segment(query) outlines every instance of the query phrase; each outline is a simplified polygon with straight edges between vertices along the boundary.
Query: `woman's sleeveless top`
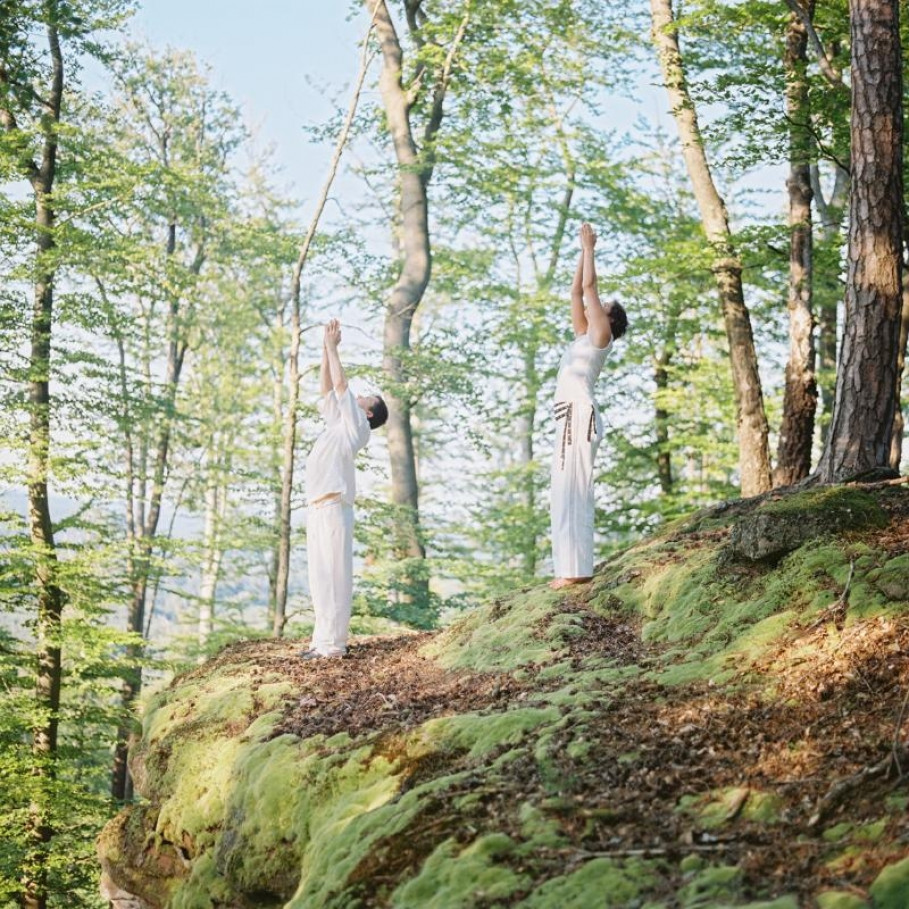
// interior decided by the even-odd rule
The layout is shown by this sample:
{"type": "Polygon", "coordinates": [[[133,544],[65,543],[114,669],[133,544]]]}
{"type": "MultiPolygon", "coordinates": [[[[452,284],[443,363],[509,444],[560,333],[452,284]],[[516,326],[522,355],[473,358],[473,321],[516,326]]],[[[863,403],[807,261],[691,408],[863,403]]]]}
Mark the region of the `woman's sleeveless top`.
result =
{"type": "Polygon", "coordinates": [[[566,349],[560,362],[555,395],[555,402],[576,401],[594,402],[594,387],[606,358],[612,346],[612,339],[605,348],[594,347],[586,333],[577,337],[566,349]]]}

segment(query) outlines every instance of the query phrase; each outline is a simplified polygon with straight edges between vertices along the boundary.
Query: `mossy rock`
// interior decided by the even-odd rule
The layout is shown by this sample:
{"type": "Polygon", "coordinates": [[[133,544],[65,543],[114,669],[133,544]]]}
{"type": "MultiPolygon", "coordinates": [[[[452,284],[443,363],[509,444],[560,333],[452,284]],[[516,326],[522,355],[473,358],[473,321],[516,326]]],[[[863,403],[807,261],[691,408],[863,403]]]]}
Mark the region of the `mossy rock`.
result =
{"type": "Polygon", "coordinates": [[[709,793],[699,796],[686,796],[679,801],[679,810],[696,816],[700,825],[707,829],[718,828],[738,818],[771,825],[779,822],[779,814],[782,806],[780,798],[774,794],[743,787],[732,787],[724,790],[709,793]]]}
{"type": "Polygon", "coordinates": [[[604,858],[595,858],[569,874],[549,880],[536,889],[532,895],[517,904],[522,909],[589,909],[593,906],[609,909],[634,905],[643,891],[654,882],[655,876],[649,863],[642,861],[621,862],[604,858]]]}
{"type": "Polygon", "coordinates": [[[886,867],[882,870],[870,888],[874,909],[905,909],[909,904],[909,857],[886,867]]]}
{"type": "Polygon", "coordinates": [[[404,884],[395,891],[391,901],[395,909],[469,909],[503,900],[526,888],[529,881],[500,861],[514,851],[515,843],[506,834],[490,834],[479,838],[466,847],[462,847],[454,840],[447,840],[438,847],[425,863],[419,875],[404,884]]]}
{"type": "Polygon", "coordinates": [[[691,880],[680,889],[678,896],[683,909],[716,905],[722,901],[736,902],[740,894],[742,873],[740,868],[734,865],[724,866],[710,865],[696,872],[691,880]]]}
{"type": "Polygon", "coordinates": [[[130,805],[119,813],[103,830],[98,842],[102,875],[122,890],[140,899],[153,909],[163,909],[188,872],[185,845],[168,842],[155,831],[159,811],[151,804],[130,805]]]}
{"type": "Polygon", "coordinates": [[[886,513],[872,496],[859,490],[841,486],[830,486],[766,501],[751,513],[739,519],[734,525],[730,536],[729,551],[733,557],[751,561],[775,560],[812,540],[846,531],[885,526],[888,520],[886,513]]]}
{"type": "MultiPolygon", "coordinates": [[[[369,642],[355,644],[349,661],[322,667],[299,667],[290,641],[240,646],[178,678],[145,705],[142,742],[132,752],[138,787],[151,803],[126,809],[106,828],[99,845],[106,877],[154,909],[357,909],[366,905],[384,909],[583,909],[591,905],[631,909],[799,909],[795,896],[779,894],[794,878],[775,840],[788,837],[797,856],[801,811],[787,788],[773,786],[781,765],[809,766],[822,780],[827,752],[773,723],[798,702],[806,668],[831,662],[848,634],[855,638],[881,618],[901,629],[903,562],[868,532],[805,543],[773,564],[746,564],[723,558],[731,527],[758,513],[803,521],[806,510],[861,511],[855,491],[816,490],[781,499],[738,503],[614,554],[591,584],[557,593],[541,583],[483,605],[439,633],[381,651],[369,642]],[[849,621],[844,631],[810,626],[850,581],[849,621]],[[309,684],[334,722],[319,727],[307,712],[309,684]],[[723,743],[736,742],[741,717],[756,735],[726,755],[723,743]],[[755,834],[753,860],[724,842],[740,842],[739,833],[755,834]],[[774,839],[774,849],[761,856],[761,843],[774,839]],[[384,707],[366,710],[381,694],[384,707]],[[376,677],[374,691],[358,683],[376,677]]],[[[880,798],[887,811],[840,812],[822,838],[816,829],[806,836],[814,853],[810,889],[835,879],[838,887],[817,896],[818,909],[893,909],[909,906],[905,862],[879,873],[872,902],[852,899],[878,875],[880,855],[901,856],[896,815],[906,809],[903,791],[880,798]]],[[[857,523],[876,527],[875,508],[868,508],[857,523]]]]}
{"type": "Polygon", "coordinates": [[[868,901],[861,898],[853,893],[845,891],[825,891],[817,894],[815,898],[817,903],[818,909],[870,909],[870,905],[868,901]]]}

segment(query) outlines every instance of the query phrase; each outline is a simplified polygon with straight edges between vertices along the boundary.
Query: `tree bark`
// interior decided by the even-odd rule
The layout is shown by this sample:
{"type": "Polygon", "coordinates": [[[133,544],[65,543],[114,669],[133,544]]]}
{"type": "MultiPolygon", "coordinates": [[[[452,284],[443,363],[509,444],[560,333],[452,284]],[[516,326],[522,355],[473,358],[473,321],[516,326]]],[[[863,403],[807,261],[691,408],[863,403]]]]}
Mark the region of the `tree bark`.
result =
{"type": "Polygon", "coordinates": [[[902,166],[902,81],[898,0],[850,0],[852,79],[851,147],[851,183],[844,332],[831,430],[816,474],[822,482],[838,482],[877,468],[889,469],[896,399],[898,350],[902,296],[903,197],[902,166]]]}
{"type": "Polygon", "coordinates": [[[744,298],[742,279],[742,266],[733,243],[724,202],[717,190],[710,171],[694,105],[689,93],[670,0],[651,0],[652,34],[682,145],[682,151],[707,238],[713,250],[713,268],[720,299],[728,342],[737,415],[741,492],[746,498],[767,491],[771,485],[767,424],[750,317],[744,298]]]}
{"type": "MultiPolygon", "coordinates": [[[[399,196],[398,201],[401,269],[386,308],[383,335],[383,367],[389,383],[384,392],[389,410],[386,432],[391,474],[391,498],[399,513],[396,523],[396,550],[399,557],[423,560],[425,553],[419,521],[419,490],[411,421],[411,403],[403,359],[410,347],[410,333],[414,315],[429,282],[431,270],[427,186],[410,120],[412,103],[402,84],[403,52],[386,4],[381,1],[377,14],[377,28],[383,60],[380,89],[398,165],[399,196]]],[[[428,596],[428,581],[421,575],[407,578],[407,586],[417,600],[425,601],[428,596]]]]}
{"type": "MultiPolygon", "coordinates": [[[[902,458],[902,450],[904,434],[904,422],[901,399],[902,393],[902,379],[905,368],[907,344],[909,340],[909,277],[904,269],[902,277],[902,306],[897,354],[895,401],[895,409],[890,448],[889,466],[895,471],[899,471],[902,458]]],[[[904,221],[904,231],[906,226],[904,221]]]]}
{"type": "MultiPolygon", "coordinates": [[[[147,488],[143,463],[139,484],[140,494],[127,496],[138,508],[139,513],[131,515],[127,521],[133,535],[129,540],[129,574],[131,581],[131,593],[127,619],[127,629],[144,638],[147,590],[152,568],[152,558],[168,472],[171,438],[176,412],[177,395],[188,343],[181,330],[181,298],[173,295],[168,304],[167,334],[168,340],[164,393],[164,409],[155,450],[150,494],[146,503],[147,488]]],[[[127,646],[127,663],[122,690],[122,705],[125,718],[118,727],[111,781],[111,795],[120,801],[132,798],[132,786],[127,767],[128,743],[132,727],[131,714],[142,687],[142,671],[140,662],[143,650],[141,643],[127,646]]],[[[165,269],[173,269],[178,223],[172,218],[167,229],[165,252],[165,269]]],[[[200,273],[205,260],[204,242],[200,241],[189,269],[195,276],[200,273]]],[[[136,478],[128,475],[127,482],[131,490],[136,478]]]]}
{"type": "MultiPolygon", "coordinates": [[[[523,367],[523,401],[516,429],[519,441],[518,450],[518,462],[522,471],[522,488],[526,532],[519,545],[524,577],[531,578],[536,574],[538,559],[538,540],[536,514],[539,503],[539,490],[537,486],[534,439],[536,428],[541,382],[537,361],[540,345],[537,337],[529,337],[523,343],[522,355],[523,367]]],[[[536,295],[544,297],[550,292],[561,256],[575,189],[576,168],[562,131],[560,119],[555,116],[566,169],[566,183],[557,221],[549,247],[549,260],[544,273],[536,267],[537,257],[532,255],[536,295]]],[[[512,241],[511,245],[520,289],[521,260],[517,248],[512,241]]],[[[532,219],[534,213],[529,208],[525,213],[527,221],[532,219]]],[[[523,296],[519,291],[519,306],[527,306],[523,296]]]]}
{"type": "MultiPolygon", "coordinates": [[[[820,395],[821,413],[820,443],[822,447],[826,445],[835,394],[838,347],[838,304],[841,291],[836,274],[821,275],[814,269],[814,308],[818,315],[818,333],[817,345],[818,359],[817,382],[820,395]]],[[[812,164],[811,173],[814,203],[820,218],[816,233],[820,242],[827,246],[839,243],[849,186],[849,173],[841,167],[836,169],[833,186],[829,200],[825,199],[817,166],[812,164]]]]}
{"type": "MultiPolygon", "coordinates": [[[[375,6],[376,26],[383,62],[379,86],[398,167],[398,199],[400,270],[386,308],[383,336],[383,367],[389,384],[384,391],[388,403],[387,442],[391,471],[391,498],[398,511],[396,549],[401,558],[421,561],[426,558],[419,517],[419,487],[411,417],[412,402],[405,363],[414,316],[430,280],[431,254],[428,218],[428,186],[432,176],[434,160],[431,148],[442,122],[443,108],[454,58],[467,26],[468,16],[464,18],[433,87],[433,97],[423,137],[423,153],[418,149],[411,117],[415,98],[404,88],[402,80],[403,51],[385,0],[365,0],[367,7],[375,6]]],[[[428,601],[428,579],[422,570],[407,571],[408,598],[423,604],[428,601]]],[[[409,5],[408,21],[415,40],[420,42],[416,11],[419,4],[409,5]]]]}
{"type": "MultiPolygon", "coordinates": [[[[273,455],[272,470],[274,505],[274,525],[276,532],[273,548],[268,566],[269,593],[267,627],[273,629],[277,608],[278,574],[281,558],[282,537],[281,533],[282,483],[282,462],[283,450],[280,437],[284,424],[284,384],[283,367],[284,359],[283,350],[278,350],[273,367],[272,408],[274,432],[271,450],[273,455]]],[[[282,338],[284,327],[285,305],[279,302],[275,315],[276,337],[282,338]]]]}
{"type": "MultiPolygon", "coordinates": [[[[785,387],[776,465],[773,475],[773,486],[791,486],[810,473],[817,394],[815,363],[813,302],[813,253],[812,192],[810,169],[811,139],[807,71],[807,30],[801,18],[793,12],[788,23],[784,64],[787,78],[786,109],[789,126],[789,147],[790,171],[788,179],[790,242],[788,309],[789,317],[789,356],[785,374],[785,387]]],[[[813,16],[814,0],[809,0],[806,10],[809,20],[813,16]]]]}
{"type": "Polygon", "coordinates": [[[673,493],[674,485],[671,457],[671,449],[669,435],[669,413],[661,401],[661,395],[667,391],[669,386],[669,376],[668,369],[672,355],[670,349],[664,349],[660,354],[655,363],[654,376],[656,388],[656,404],[654,413],[657,447],[657,473],[661,492],[665,497],[673,493]]]}
{"type": "Polygon", "coordinates": [[[519,439],[518,457],[522,472],[522,492],[527,532],[523,536],[520,546],[523,574],[528,579],[533,578],[537,568],[537,541],[535,516],[537,507],[538,490],[536,482],[534,458],[534,437],[540,384],[536,360],[538,348],[535,344],[523,350],[524,401],[519,417],[517,428],[519,439]]]}
{"type": "MultiPolygon", "coordinates": [[[[57,266],[54,262],[56,213],[53,197],[64,81],[64,64],[56,22],[56,4],[49,1],[44,10],[51,65],[50,79],[41,112],[42,148],[40,164],[23,159],[23,169],[30,182],[35,204],[35,267],[29,372],[29,428],[27,470],[29,533],[35,555],[36,619],[36,717],[32,732],[33,771],[39,795],[30,804],[26,833],[28,846],[20,900],[24,909],[46,909],[48,896],[48,848],[55,834],[49,819],[58,743],[59,714],[62,685],[61,619],[66,596],[57,581],[58,561],[50,510],[48,485],[51,437],[50,426],[51,404],[50,386],[54,292],[57,266]]],[[[4,106],[0,112],[7,133],[18,132],[15,113],[4,106]]],[[[8,84],[8,74],[3,68],[0,78],[8,84]]]]}
{"type": "Polygon", "coordinates": [[[216,593],[224,552],[222,541],[222,530],[227,501],[227,492],[222,479],[228,473],[218,460],[220,447],[213,443],[208,466],[209,475],[205,491],[205,508],[203,528],[203,556],[199,592],[198,644],[200,651],[199,662],[204,660],[203,652],[214,627],[216,593]]]}

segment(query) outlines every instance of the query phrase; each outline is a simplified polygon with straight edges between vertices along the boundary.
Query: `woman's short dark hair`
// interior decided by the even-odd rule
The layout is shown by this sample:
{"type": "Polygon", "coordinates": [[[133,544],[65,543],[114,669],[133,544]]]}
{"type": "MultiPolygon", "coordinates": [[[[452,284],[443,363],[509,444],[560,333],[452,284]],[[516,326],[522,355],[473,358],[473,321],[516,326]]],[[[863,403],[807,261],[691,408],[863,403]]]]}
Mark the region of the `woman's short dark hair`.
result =
{"type": "Polygon", "coordinates": [[[376,401],[370,409],[371,413],[368,417],[368,422],[371,429],[376,429],[384,425],[388,417],[388,409],[384,400],[380,395],[376,395],[376,401]]]}
{"type": "Polygon", "coordinates": [[[618,302],[612,301],[609,313],[612,335],[614,339],[619,339],[625,334],[628,326],[628,322],[627,315],[623,307],[618,302]]]}

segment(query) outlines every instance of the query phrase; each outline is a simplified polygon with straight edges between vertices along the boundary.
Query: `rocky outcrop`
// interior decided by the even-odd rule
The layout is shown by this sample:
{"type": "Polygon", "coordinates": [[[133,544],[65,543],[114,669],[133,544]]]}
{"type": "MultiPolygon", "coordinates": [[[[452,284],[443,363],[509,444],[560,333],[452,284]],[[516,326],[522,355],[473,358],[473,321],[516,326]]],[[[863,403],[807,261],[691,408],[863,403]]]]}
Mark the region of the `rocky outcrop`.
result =
{"type": "Polygon", "coordinates": [[[884,526],[888,521],[887,515],[872,495],[846,487],[833,486],[769,498],[734,524],[730,537],[730,550],[734,556],[752,560],[775,559],[807,543],[824,537],[840,535],[848,531],[884,526]]]}
{"type": "Polygon", "coordinates": [[[909,867],[904,860],[909,793],[887,757],[906,731],[893,729],[909,678],[909,490],[889,487],[867,495],[871,517],[837,530],[831,520],[775,558],[728,557],[742,523],[773,510],[767,500],[701,513],[612,557],[589,584],[556,594],[541,584],[489,603],[437,634],[360,640],[345,660],[303,664],[295,655],[298,645],[275,641],[241,643],[174,681],[149,702],[130,764],[143,801],[124,810],[105,830],[98,844],[106,898],[119,909],[307,909],[334,907],[586,909],[590,906],[739,906],[794,909],[801,905],[885,909],[909,906],[909,867]]]}

